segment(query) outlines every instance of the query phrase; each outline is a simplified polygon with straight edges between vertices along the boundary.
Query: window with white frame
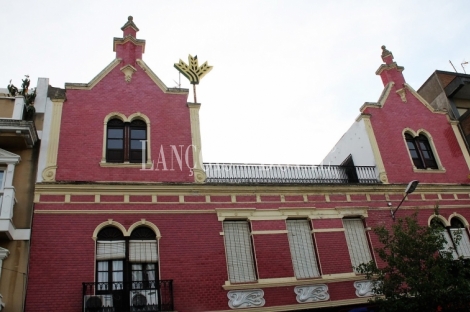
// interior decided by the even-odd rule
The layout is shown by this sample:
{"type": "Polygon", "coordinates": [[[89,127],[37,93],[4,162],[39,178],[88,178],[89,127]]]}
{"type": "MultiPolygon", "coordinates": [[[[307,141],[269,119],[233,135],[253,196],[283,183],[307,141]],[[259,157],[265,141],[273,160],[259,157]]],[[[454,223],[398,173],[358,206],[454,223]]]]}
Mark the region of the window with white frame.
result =
{"type": "Polygon", "coordinates": [[[250,229],[248,221],[224,221],[223,224],[226,253],[228,272],[230,282],[235,283],[239,283],[252,282],[257,280],[253,255],[252,243],[250,235],[250,229]]]}
{"type": "Polygon", "coordinates": [[[343,221],[343,225],[345,230],[345,234],[350,255],[351,263],[353,267],[355,272],[357,272],[356,268],[361,264],[370,262],[372,259],[370,250],[364,226],[363,220],[360,218],[344,218],[343,221]]]}
{"type": "Polygon", "coordinates": [[[286,221],[287,227],[289,244],[295,275],[297,279],[319,277],[320,275],[318,267],[310,225],[308,220],[289,220],[286,221]]]}

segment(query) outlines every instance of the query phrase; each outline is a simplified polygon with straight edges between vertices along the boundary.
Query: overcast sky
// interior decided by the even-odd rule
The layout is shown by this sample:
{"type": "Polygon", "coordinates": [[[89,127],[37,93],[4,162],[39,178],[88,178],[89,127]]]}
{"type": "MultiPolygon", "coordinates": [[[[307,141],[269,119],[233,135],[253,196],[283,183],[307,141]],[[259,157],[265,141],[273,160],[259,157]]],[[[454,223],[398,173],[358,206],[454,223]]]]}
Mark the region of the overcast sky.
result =
{"type": "MultiPolygon", "coordinates": [[[[386,44],[398,64],[405,67],[405,80],[417,90],[435,69],[453,71],[449,59],[459,72],[463,72],[461,62],[470,60],[468,32],[470,28],[470,1],[303,1],[299,0],[277,1],[175,1],[36,1],[8,2],[3,0],[4,13],[0,21],[2,67],[0,73],[0,86],[6,87],[10,79],[19,87],[24,74],[29,74],[34,87],[38,77],[48,77],[52,86],[64,88],[64,82],[87,83],[116,57],[112,45],[114,37],[122,37],[121,29],[130,14],[139,28],[137,38],[146,40],[146,49],[143,59],[168,87],[176,87],[179,74],[173,66],[181,57],[186,63],[188,54],[197,55],[200,62],[208,61],[214,68],[197,87],[198,102],[202,103],[200,114],[204,162],[238,162],[263,163],[318,164],[355,120],[363,103],[377,101],[384,86],[375,72],[381,64],[381,46],[386,44]]],[[[182,87],[190,88],[188,81],[182,76],[182,87]]],[[[104,98],[102,105],[113,105],[104,98]]],[[[187,100],[193,100],[191,92],[187,100]]]]}

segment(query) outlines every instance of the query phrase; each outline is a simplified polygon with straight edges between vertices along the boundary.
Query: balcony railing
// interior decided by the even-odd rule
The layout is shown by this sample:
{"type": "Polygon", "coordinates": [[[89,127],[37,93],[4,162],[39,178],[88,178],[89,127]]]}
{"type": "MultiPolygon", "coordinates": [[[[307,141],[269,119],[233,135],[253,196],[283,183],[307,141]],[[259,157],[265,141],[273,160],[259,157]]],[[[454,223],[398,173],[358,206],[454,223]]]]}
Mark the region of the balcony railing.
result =
{"type": "Polygon", "coordinates": [[[338,184],[347,184],[351,183],[372,184],[379,183],[375,166],[359,166],[305,165],[275,165],[253,164],[215,163],[204,163],[204,168],[207,178],[205,183],[222,183],[245,184],[311,184],[320,183],[329,184],[333,183],[338,184]]]}
{"type": "Polygon", "coordinates": [[[160,281],[137,282],[94,283],[83,283],[83,292],[82,296],[83,302],[83,312],[145,312],[150,311],[154,312],[161,311],[173,311],[173,297],[172,280],[158,280],[160,281]]]}

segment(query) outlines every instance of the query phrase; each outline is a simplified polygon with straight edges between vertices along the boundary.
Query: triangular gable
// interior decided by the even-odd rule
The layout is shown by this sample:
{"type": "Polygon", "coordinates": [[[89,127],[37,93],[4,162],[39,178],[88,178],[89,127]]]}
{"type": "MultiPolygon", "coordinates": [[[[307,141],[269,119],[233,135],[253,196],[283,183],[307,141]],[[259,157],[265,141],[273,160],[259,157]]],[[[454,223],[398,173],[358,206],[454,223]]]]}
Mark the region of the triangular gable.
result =
{"type": "Polygon", "coordinates": [[[7,164],[18,164],[21,159],[22,158],[18,155],[10,152],[3,149],[0,149],[0,163],[7,164]]]}
{"type": "MultiPolygon", "coordinates": [[[[403,102],[407,103],[407,97],[406,91],[409,91],[413,96],[433,113],[443,114],[447,114],[447,112],[435,109],[421,96],[409,85],[406,83],[404,83],[402,88],[396,91],[396,92],[401,98],[403,102]]],[[[394,86],[394,82],[389,82],[383,90],[378,102],[367,102],[362,105],[359,112],[363,113],[366,108],[383,108],[384,105],[389,96],[393,86],[394,86]]]]}
{"type": "MultiPolygon", "coordinates": [[[[118,58],[114,60],[104,69],[88,83],[66,83],[64,88],[68,89],[90,90],[112,71],[116,66],[120,64],[121,60],[118,58]]],[[[154,82],[161,90],[162,92],[172,94],[188,94],[190,90],[181,88],[168,88],[154,72],[150,68],[143,60],[137,58],[136,62],[140,67],[154,82]]]]}

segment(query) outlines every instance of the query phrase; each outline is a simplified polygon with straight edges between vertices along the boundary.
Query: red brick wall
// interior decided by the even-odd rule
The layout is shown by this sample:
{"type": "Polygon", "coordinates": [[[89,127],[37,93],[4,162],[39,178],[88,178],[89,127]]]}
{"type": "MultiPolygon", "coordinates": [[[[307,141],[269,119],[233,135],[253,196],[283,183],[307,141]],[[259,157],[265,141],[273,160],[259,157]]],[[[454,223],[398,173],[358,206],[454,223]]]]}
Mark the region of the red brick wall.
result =
{"type": "MultiPolygon", "coordinates": [[[[67,100],[63,106],[60,135],[56,179],[60,181],[106,181],[189,182],[194,181],[194,177],[190,175],[190,171],[185,163],[185,157],[183,154],[183,168],[180,170],[176,157],[172,150],[171,145],[175,145],[179,153],[182,144],[184,154],[192,142],[191,137],[189,112],[186,95],[165,94],[138,65],[130,83],[124,81],[124,75],[119,69],[126,64],[119,64],[95,86],[90,90],[67,90],[67,100]],[[147,116],[150,120],[150,140],[151,157],[155,164],[154,170],[141,171],[140,168],[118,168],[100,167],[103,145],[103,125],[105,116],[113,112],[119,112],[127,116],[139,112],[147,116]],[[165,172],[161,163],[157,166],[162,145],[167,168],[165,172]]],[[[188,164],[192,167],[192,152],[189,147],[188,157],[188,164]]]]}
{"type": "Polygon", "coordinates": [[[445,114],[433,113],[407,90],[406,93],[407,104],[402,101],[396,91],[402,85],[395,85],[391,90],[388,98],[382,108],[366,108],[364,113],[371,114],[371,122],[387,174],[390,183],[407,183],[412,180],[418,180],[422,183],[470,183],[468,176],[470,172],[451,126],[445,114]],[[432,137],[436,151],[446,172],[430,174],[426,173],[414,173],[409,153],[402,134],[405,128],[409,128],[416,132],[421,129],[426,130],[432,137]]]}

